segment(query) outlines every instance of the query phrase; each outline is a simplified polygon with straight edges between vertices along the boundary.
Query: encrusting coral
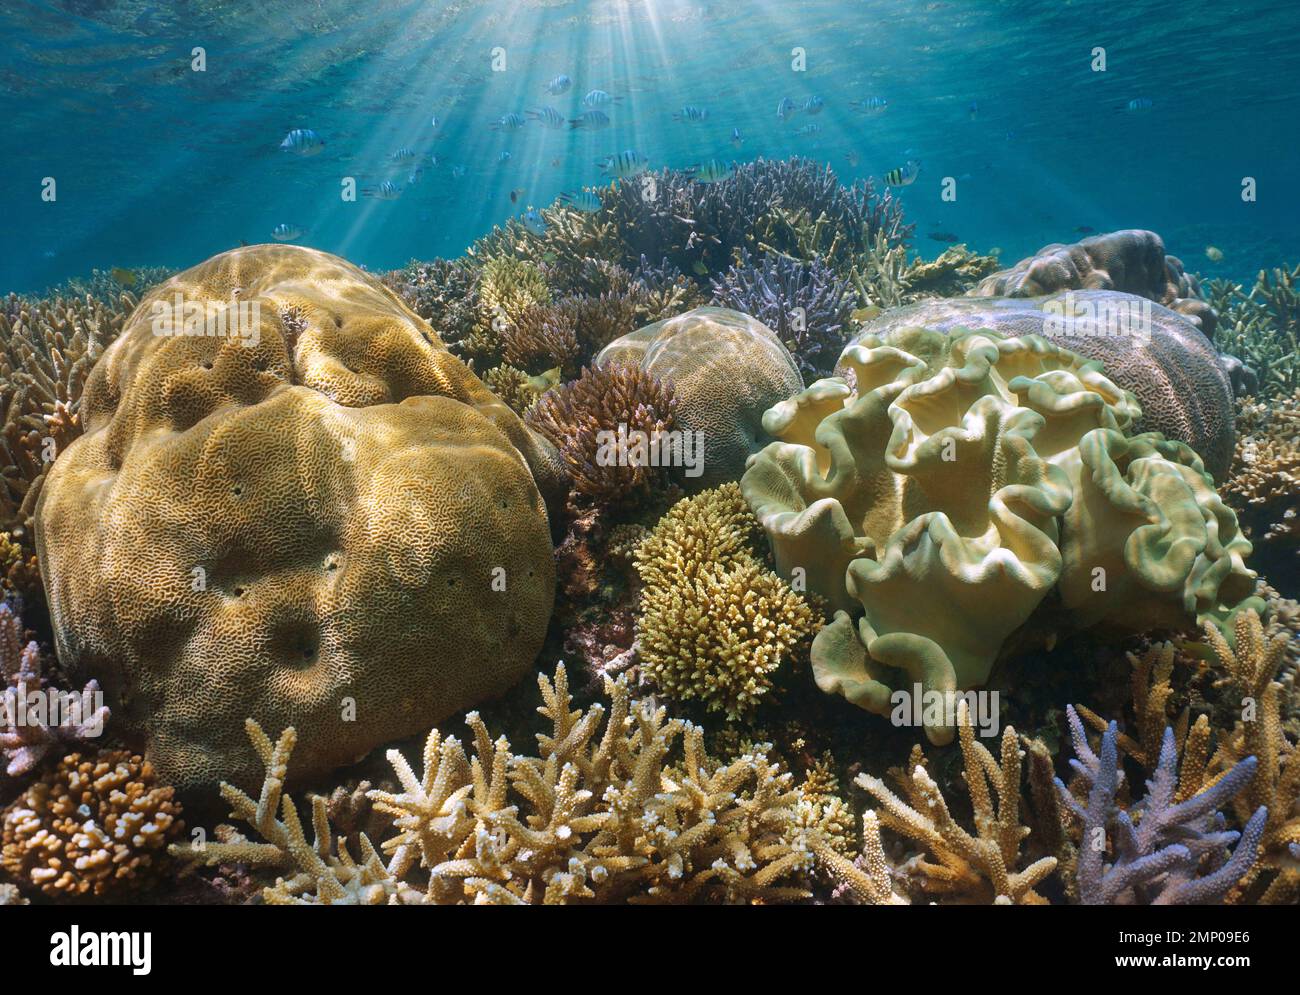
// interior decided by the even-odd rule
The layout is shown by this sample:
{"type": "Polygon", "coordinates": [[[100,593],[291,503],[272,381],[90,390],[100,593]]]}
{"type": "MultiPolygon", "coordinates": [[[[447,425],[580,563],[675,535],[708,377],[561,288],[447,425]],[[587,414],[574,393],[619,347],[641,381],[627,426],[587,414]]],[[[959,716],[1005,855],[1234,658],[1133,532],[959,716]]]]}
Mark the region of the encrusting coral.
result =
{"type": "Polygon", "coordinates": [[[376,280],[342,260],[314,250],[282,245],[248,247],[221,254],[152,291],[91,373],[83,400],[86,432],[54,463],[37,508],[37,539],[60,662],[74,679],[98,678],[124,732],[148,737],[147,754],[166,780],[184,789],[257,769],[241,724],[250,712],[299,729],[304,742],[298,770],[315,774],[354,760],[375,746],[506,689],[525,673],[544,640],[553,602],[554,568],[545,500],[561,502],[569,484],[553,446],[531,431],[376,280]]]}
{"type": "Polygon", "coordinates": [[[734,482],[675,503],[635,551],[636,567],[643,584],[637,628],[637,649],[643,672],[668,697],[683,701],[700,700],[708,710],[722,710],[732,719],[750,712],[771,689],[773,673],[810,639],[820,620],[806,600],[760,560],[754,545],[757,524],[734,482]]]}
{"type": "Polygon", "coordinates": [[[941,791],[927,770],[919,747],[914,747],[909,763],[910,772],[899,776],[905,798],[893,793],[880,778],[861,773],[855,782],[879,801],[881,824],[922,845],[937,863],[918,856],[901,870],[924,895],[947,896],[964,902],[1004,904],[1048,904],[1035,889],[1056,867],[1056,858],[1047,855],[1018,870],[1021,843],[1031,830],[1020,823],[1021,750],[1017,734],[1011,726],[1004,728],[998,759],[976,738],[965,700],[958,705],[957,723],[967,785],[974,815],[974,835],[952,817],[941,791]]]}
{"type": "Polygon", "coordinates": [[[143,886],[157,873],[168,843],[183,831],[180,804],[173,799],[174,788],[160,785],[149,762],[124,750],[87,754],[71,753],[30,785],[4,813],[0,865],[21,887],[37,889],[53,898],[110,897],[143,886]]]}
{"type": "MultiPolygon", "coordinates": [[[[993,333],[902,329],[886,339],[867,337],[846,350],[841,364],[850,379],[824,379],[766,413],[763,427],[779,439],[752,459],[740,488],[771,541],[779,575],[806,577],[808,590],[827,598],[838,612],[811,647],[817,685],[873,712],[889,714],[891,693],[904,682],[941,695],[982,685],[1007,641],[1048,597],[1056,627],[1081,629],[1100,623],[1141,632],[1157,624],[1184,629],[1201,618],[1223,618],[1254,593],[1254,575],[1243,565],[1250,548],[1193,451],[1154,434],[1129,435],[1140,411],[1133,397],[1102,375],[1100,366],[1035,336],[1005,339],[993,333]]],[[[933,742],[950,742],[953,726],[949,708],[940,722],[927,710],[926,733],[933,742]]]]}
{"type": "Polygon", "coordinates": [[[393,815],[395,832],[377,848],[362,834],[358,859],[336,841],[323,798],[312,799],[313,840],[308,842],[296,805],[282,790],[296,736],[290,728],[274,744],[251,719],[247,729],[267,770],[257,799],[226,783],[221,789],[235,816],[256,829],[264,843],[241,837],[202,846],[173,845],[171,853],[189,862],[213,867],[234,860],[283,873],[264,893],[265,902],[387,904],[560,904],[620,901],[674,903],[697,901],[766,902],[807,898],[806,879],[814,860],[808,834],[793,821],[800,789],[760,750],[721,763],[706,754],[701,727],[667,717],[665,709],[631,697],[625,678],[605,681],[609,704],[574,710],[562,664],[552,680],[538,675],[544,704],[537,710],[550,722],[549,732],[538,734],[538,756],[515,755],[504,736],[493,741],[477,712],[466,715],[473,742],[472,758],[458,740],[433,730],[425,742],[419,772],[395,749],[388,754],[401,790],[369,792],[376,810],[393,815]]]}

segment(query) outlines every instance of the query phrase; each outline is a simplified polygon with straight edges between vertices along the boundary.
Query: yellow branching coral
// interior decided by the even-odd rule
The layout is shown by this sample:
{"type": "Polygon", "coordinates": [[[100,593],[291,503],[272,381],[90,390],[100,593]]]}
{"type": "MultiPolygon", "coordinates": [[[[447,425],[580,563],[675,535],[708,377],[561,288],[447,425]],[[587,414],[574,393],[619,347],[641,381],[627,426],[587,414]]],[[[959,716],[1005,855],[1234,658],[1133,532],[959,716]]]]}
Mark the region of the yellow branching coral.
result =
{"type": "Polygon", "coordinates": [[[835,898],[855,904],[874,905],[910,905],[906,897],[898,894],[893,887],[893,871],[886,859],[880,834],[880,820],[874,809],[863,813],[863,844],[861,856],[851,860],[836,849],[826,837],[814,837],[813,846],[819,867],[825,870],[836,880],[835,898]]]}
{"type": "Polygon", "coordinates": [[[937,864],[917,857],[908,869],[920,889],[928,894],[945,895],[968,901],[1044,905],[1046,900],[1033,889],[1056,868],[1056,857],[1044,857],[1017,871],[1020,843],[1030,831],[1019,822],[1021,750],[1014,728],[1007,726],[1002,737],[1000,762],[975,737],[964,700],[958,706],[958,730],[965,767],[965,777],[974,813],[974,835],[955,821],[937,784],[929,775],[918,747],[913,750],[911,773],[902,778],[905,799],[892,792],[881,779],[862,773],[855,781],[882,804],[882,824],[921,844],[938,860],[937,864]]]}
{"type": "Polygon", "coordinates": [[[0,866],[22,886],[35,888],[56,899],[80,896],[110,897],[140,886],[154,875],[168,842],[182,832],[181,809],[172,788],[158,785],[151,764],[125,751],[107,751],[96,754],[71,753],[36,781],[4,812],[0,866]]]}
{"type": "Polygon", "coordinates": [[[1291,396],[1279,398],[1273,405],[1254,403],[1249,399],[1240,405],[1237,423],[1237,442],[1228,477],[1222,489],[1225,500],[1236,512],[1246,533],[1264,560],[1261,570],[1268,576],[1293,569],[1300,552],[1300,390],[1291,396]]]}
{"type": "Polygon", "coordinates": [[[753,547],[757,524],[733,482],[676,503],[636,551],[636,567],[644,584],[637,638],[643,669],[666,694],[680,700],[701,700],[709,710],[723,710],[730,718],[749,712],[771,688],[771,675],[815,630],[818,621],[807,601],[759,560],[753,547]]]}
{"type": "Polygon", "coordinates": [[[265,901],[385,903],[564,904],[587,901],[684,902],[707,900],[766,902],[804,898],[818,830],[801,828],[794,815],[801,795],[791,776],[758,749],[722,763],[705,753],[702,728],[667,716],[666,709],[632,699],[625,680],[605,681],[610,704],[574,709],[562,664],[552,680],[538,676],[549,731],[538,735],[538,756],[515,755],[504,736],[493,741],[477,713],[467,715],[473,742],[472,759],[458,740],[434,730],[426,740],[418,773],[396,749],[388,753],[401,790],[368,792],[376,810],[394,817],[394,834],[377,849],[362,833],[360,861],[354,860],[328,824],[324,798],[313,798],[314,841],[307,841],[294,803],[281,792],[296,735],[287,729],[274,745],[251,719],[247,730],[268,772],[257,800],[228,784],[221,789],[235,816],[255,828],[265,843],[238,837],[202,847],[173,846],[175,855],[212,867],[232,860],[292,873],[264,891],[265,901]]]}
{"type": "MultiPolygon", "coordinates": [[[[812,661],[818,685],[869,710],[888,715],[892,690],[903,683],[941,694],[983,685],[1009,637],[1055,592],[1060,624],[1081,628],[1100,623],[1138,631],[1227,616],[1254,593],[1254,574],[1243,565],[1250,547],[1191,449],[1155,434],[1128,435],[1141,412],[1133,396],[1103,376],[1100,366],[1033,334],[1007,339],[995,333],[902,328],[882,338],[869,334],[846,349],[839,362],[846,378],[826,378],[766,412],[763,428],[779,439],[751,459],[740,489],[769,536],[780,576],[806,575],[808,590],[825,597],[840,611],[812,644],[812,661]]],[[[952,739],[951,717],[925,728],[933,743],[952,739]]]]}

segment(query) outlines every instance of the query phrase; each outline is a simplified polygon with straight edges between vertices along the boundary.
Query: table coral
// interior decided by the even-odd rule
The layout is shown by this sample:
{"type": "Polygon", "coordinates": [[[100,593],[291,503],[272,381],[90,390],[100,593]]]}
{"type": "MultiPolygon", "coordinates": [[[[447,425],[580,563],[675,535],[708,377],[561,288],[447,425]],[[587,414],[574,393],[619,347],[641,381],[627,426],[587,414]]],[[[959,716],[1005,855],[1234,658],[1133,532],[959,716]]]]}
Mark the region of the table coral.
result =
{"type": "Polygon", "coordinates": [[[53,898],[118,896],[148,881],[155,874],[169,842],[182,832],[181,810],[170,787],[160,786],[150,763],[126,751],[109,751],[96,754],[71,753],[34,783],[4,812],[1,867],[24,887],[36,888],[53,898]]]}
{"type": "Polygon", "coordinates": [[[703,439],[703,469],[700,475],[682,481],[697,490],[739,479],[749,455],[770,440],[762,426],[763,410],[797,393],[804,385],[796,363],[774,332],[749,316],[723,308],[703,307],[645,326],[608,344],[596,357],[596,365],[633,362],[646,372],[672,382],[678,402],[679,426],[703,439]]]}
{"type": "Polygon", "coordinates": [[[473,757],[457,739],[433,730],[425,741],[418,771],[397,749],[388,752],[399,790],[369,792],[376,810],[393,816],[395,832],[377,848],[362,833],[360,861],[338,844],[321,797],[312,799],[313,840],[308,842],[296,806],[282,790],[296,736],[290,728],[274,744],[251,719],[247,727],[267,772],[257,799],[226,783],[221,789],[235,816],[256,829],[264,843],[241,838],[202,847],[172,846],[174,856],[207,867],[235,860],[286,873],[263,892],[266,902],[401,904],[561,904],[620,901],[674,903],[695,901],[764,902],[808,897],[804,882],[813,862],[811,841],[793,820],[799,792],[790,775],[758,751],[722,763],[704,752],[702,728],[668,717],[664,708],[632,699],[625,678],[604,682],[610,705],[575,710],[562,664],[552,679],[538,675],[548,732],[538,734],[538,755],[515,755],[504,736],[493,740],[478,713],[468,713],[473,757]]]}
{"type": "Polygon", "coordinates": [[[336,257],[295,246],[255,246],[222,254],[153,290],[91,373],[84,397],[86,432],[55,462],[37,508],[37,538],[60,659],[72,676],[99,678],[123,728],[148,738],[148,755],[164,778],[186,789],[257,768],[241,724],[250,712],[299,729],[305,743],[299,770],[313,774],[356,759],[376,745],[505,689],[528,669],[544,638],[553,601],[554,575],[545,498],[560,501],[568,486],[554,448],[533,433],[377,281],[336,257]],[[197,306],[229,320],[227,335],[217,335],[186,311],[197,306]]]}
{"type": "MultiPolygon", "coordinates": [[[[812,661],[818,685],[869,710],[888,715],[894,688],[915,683],[940,694],[982,686],[1005,643],[1051,593],[1058,626],[1082,628],[1102,622],[1139,631],[1161,624],[1176,628],[1224,615],[1253,594],[1255,577],[1242,562],[1250,549],[1193,451],[1154,434],[1128,435],[1141,412],[1133,396],[1103,376],[1100,366],[1034,335],[1008,339],[986,331],[942,333],[913,327],[882,338],[871,336],[846,349],[841,365],[854,381],[829,377],[767,412],[763,427],[779,439],[752,459],[740,487],[770,538],[780,576],[798,576],[840,611],[812,644],[812,661]]],[[[925,723],[933,742],[951,741],[951,717],[925,723]]]]}
{"type": "Polygon", "coordinates": [[[732,719],[750,712],[772,688],[773,673],[810,639],[819,621],[809,603],[760,560],[752,543],[757,524],[734,482],[674,504],[636,551],[636,564],[643,586],[637,630],[637,648],[643,671],[665,695],[681,701],[701,700],[708,710],[722,710],[732,719]]]}

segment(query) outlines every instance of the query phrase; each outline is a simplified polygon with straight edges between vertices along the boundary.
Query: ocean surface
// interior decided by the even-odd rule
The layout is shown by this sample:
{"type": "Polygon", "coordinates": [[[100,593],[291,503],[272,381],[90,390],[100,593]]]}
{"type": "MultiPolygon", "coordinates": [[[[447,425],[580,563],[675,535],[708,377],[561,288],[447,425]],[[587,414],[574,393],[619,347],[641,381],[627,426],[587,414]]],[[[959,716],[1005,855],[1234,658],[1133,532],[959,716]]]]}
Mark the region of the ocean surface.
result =
{"type": "Polygon", "coordinates": [[[633,148],[655,168],[798,154],[824,160],[846,181],[920,162],[917,181],[899,191],[919,252],[929,257],[944,247],[930,235],[953,235],[982,252],[998,247],[1009,261],[1094,230],[1150,228],[1195,272],[1246,280],[1262,267],[1300,260],[1300,155],[1296,150],[1300,73],[1300,3],[1141,0],[952,0],[946,3],[899,0],[648,0],[437,2],[426,0],[181,0],[2,0],[0,65],[0,291],[36,291],[97,267],[160,265],[183,268],[238,244],[269,241],[279,224],[303,230],[297,240],[379,271],[419,258],[457,255],[497,222],[602,180],[597,158],[633,148]],[[549,128],[536,119],[517,129],[493,130],[493,121],[549,107],[573,120],[592,89],[609,93],[607,129],[549,128]],[[301,158],[278,148],[291,129],[311,129],[325,144],[320,154],[301,158]],[[340,196],[349,176],[363,193],[387,180],[402,187],[398,200],[340,196]],[[777,118],[783,97],[801,109],[815,95],[823,109],[777,118]],[[405,147],[424,168],[413,184],[413,165],[392,160],[405,147]],[[703,120],[676,120],[686,106],[705,110],[703,120]],[[955,181],[956,200],[941,199],[945,177],[955,181]],[[1247,177],[1254,179],[1256,200],[1241,198],[1247,177]],[[862,113],[873,97],[887,102],[882,111],[862,113]]]}

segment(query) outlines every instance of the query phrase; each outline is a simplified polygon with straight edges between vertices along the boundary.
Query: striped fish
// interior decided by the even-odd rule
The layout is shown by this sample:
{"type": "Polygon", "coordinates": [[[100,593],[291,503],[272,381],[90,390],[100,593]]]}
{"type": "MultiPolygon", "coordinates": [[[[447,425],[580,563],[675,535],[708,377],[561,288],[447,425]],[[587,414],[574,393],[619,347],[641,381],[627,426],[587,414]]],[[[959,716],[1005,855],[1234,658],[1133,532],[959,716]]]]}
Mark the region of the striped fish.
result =
{"type": "Polygon", "coordinates": [[[634,150],[625,150],[619,153],[608,155],[596,161],[606,176],[617,178],[625,178],[635,176],[645,171],[648,165],[648,159],[634,150]]]}
{"type": "Polygon", "coordinates": [[[403,192],[402,184],[391,181],[385,180],[372,190],[368,194],[380,200],[391,201],[399,199],[403,192]]]}
{"type": "Polygon", "coordinates": [[[716,159],[711,159],[701,165],[692,167],[689,171],[694,180],[701,183],[713,183],[728,178],[733,167],[723,163],[716,159]]]}
{"type": "Polygon", "coordinates": [[[591,130],[602,130],[610,126],[610,119],[603,111],[593,109],[585,112],[569,122],[571,129],[584,128],[591,130]]]}
{"type": "Polygon", "coordinates": [[[707,108],[691,105],[686,105],[680,111],[673,113],[673,118],[678,121],[685,121],[695,123],[699,123],[705,121],[708,116],[707,108]]]}
{"type": "Polygon", "coordinates": [[[583,105],[589,108],[595,108],[603,106],[621,98],[612,97],[608,92],[598,89],[593,89],[586,94],[582,100],[583,105]]]}
{"type": "Polygon", "coordinates": [[[778,120],[783,122],[793,115],[798,112],[798,107],[790,97],[783,97],[779,103],[776,114],[778,120]]]}
{"type": "Polygon", "coordinates": [[[564,116],[549,105],[536,110],[531,110],[527,112],[529,118],[541,122],[546,128],[557,129],[564,127],[566,120],[564,116]]]}
{"type": "Polygon", "coordinates": [[[811,116],[819,114],[824,108],[824,101],[819,95],[811,95],[805,102],[802,108],[803,112],[811,116]]]}
{"type": "Polygon", "coordinates": [[[513,131],[523,128],[527,123],[526,119],[517,114],[512,112],[504,115],[493,122],[490,126],[492,130],[499,131],[513,131]]]}
{"type": "Polygon", "coordinates": [[[862,113],[872,116],[876,116],[884,112],[887,108],[888,104],[888,100],[882,97],[876,96],[870,96],[860,101],[853,100],[849,101],[849,106],[862,113]]]}
{"type": "Polygon", "coordinates": [[[325,143],[316,132],[310,129],[292,129],[278,147],[282,150],[303,157],[316,155],[323,150],[325,143]]]}
{"type": "Polygon", "coordinates": [[[561,193],[558,198],[560,202],[583,213],[596,213],[602,208],[602,202],[598,194],[589,190],[583,190],[575,194],[561,193]]]}
{"type": "Polygon", "coordinates": [[[910,185],[914,182],[919,174],[920,164],[918,160],[909,160],[905,166],[896,168],[889,171],[884,175],[884,180],[888,185],[897,187],[910,185]]]}
{"type": "Polygon", "coordinates": [[[567,75],[561,73],[545,84],[544,89],[552,95],[560,95],[567,91],[572,85],[572,79],[567,75]]]}

